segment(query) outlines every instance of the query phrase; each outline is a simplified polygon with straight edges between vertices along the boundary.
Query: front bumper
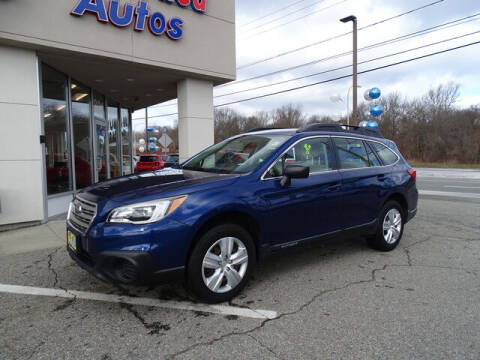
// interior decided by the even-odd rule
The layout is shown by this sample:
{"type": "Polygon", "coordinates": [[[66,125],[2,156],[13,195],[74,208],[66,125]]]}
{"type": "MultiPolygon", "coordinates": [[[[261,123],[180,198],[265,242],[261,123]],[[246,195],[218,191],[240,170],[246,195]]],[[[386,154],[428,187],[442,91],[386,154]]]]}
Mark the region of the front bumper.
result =
{"type": "Polygon", "coordinates": [[[144,252],[132,251],[112,251],[100,253],[95,259],[80,249],[76,252],[67,246],[67,250],[71,258],[82,268],[102,281],[112,283],[118,283],[134,285],[145,285],[177,281],[183,281],[184,277],[184,267],[162,270],[158,270],[150,254],[144,252]]]}

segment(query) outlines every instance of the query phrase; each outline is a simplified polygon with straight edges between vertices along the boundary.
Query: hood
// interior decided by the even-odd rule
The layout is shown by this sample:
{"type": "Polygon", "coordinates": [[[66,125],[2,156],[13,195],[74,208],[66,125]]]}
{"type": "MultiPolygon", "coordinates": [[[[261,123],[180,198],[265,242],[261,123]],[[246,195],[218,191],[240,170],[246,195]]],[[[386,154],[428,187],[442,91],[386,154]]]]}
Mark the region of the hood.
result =
{"type": "Polygon", "coordinates": [[[221,186],[230,184],[232,180],[236,179],[239,175],[228,175],[177,169],[163,169],[163,170],[140,173],[114,179],[90,186],[81,191],[82,196],[89,198],[93,201],[97,202],[101,200],[110,200],[118,202],[127,202],[130,200],[139,200],[140,198],[152,196],[165,193],[166,196],[173,196],[201,190],[211,184],[217,182],[222,182],[221,186]]]}

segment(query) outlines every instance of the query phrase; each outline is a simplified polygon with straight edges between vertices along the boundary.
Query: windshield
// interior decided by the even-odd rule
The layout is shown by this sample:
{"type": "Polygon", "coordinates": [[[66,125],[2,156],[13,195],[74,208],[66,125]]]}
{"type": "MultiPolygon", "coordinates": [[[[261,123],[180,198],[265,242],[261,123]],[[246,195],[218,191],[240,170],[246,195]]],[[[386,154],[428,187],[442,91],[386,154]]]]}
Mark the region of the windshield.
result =
{"type": "Polygon", "coordinates": [[[253,171],[289,138],[288,136],[276,135],[247,135],[223,141],[202,152],[184,165],[182,169],[220,173],[237,173],[241,174],[253,171]]]}

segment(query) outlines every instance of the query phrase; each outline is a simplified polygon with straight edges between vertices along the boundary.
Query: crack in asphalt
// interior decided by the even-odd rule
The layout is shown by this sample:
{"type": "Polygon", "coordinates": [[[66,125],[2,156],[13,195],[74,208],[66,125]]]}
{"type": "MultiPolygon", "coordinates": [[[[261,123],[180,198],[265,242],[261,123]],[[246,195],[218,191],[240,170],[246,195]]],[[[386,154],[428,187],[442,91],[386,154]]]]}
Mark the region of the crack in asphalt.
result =
{"type": "Polygon", "coordinates": [[[73,298],[72,299],[68,299],[62,304],[57,306],[53,311],[54,312],[64,310],[69,307],[74,305],[77,300],[77,296],[73,293],[72,293],[67,289],[59,285],[59,283],[58,274],[53,265],[53,258],[61,248],[62,247],[58,248],[57,248],[53,251],[47,255],[48,261],[47,260],[48,270],[54,275],[54,279],[53,288],[57,288],[58,284],[58,288],[73,296],[73,298]]]}
{"type": "Polygon", "coordinates": [[[247,334],[248,338],[249,337],[258,343],[261,347],[265,349],[272,354],[278,359],[283,360],[283,358],[269,347],[263,343],[257,338],[251,334],[247,334]]]}
{"type": "Polygon", "coordinates": [[[321,291],[315,295],[308,301],[295,310],[290,312],[283,313],[273,319],[268,319],[264,320],[257,326],[251,329],[239,332],[237,331],[230,332],[211,340],[194,344],[176,353],[167,355],[165,359],[173,359],[194,349],[201,346],[209,346],[215,343],[231,336],[235,336],[248,335],[262,328],[266,325],[271,322],[277,321],[285,317],[299,313],[309,306],[318,299],[324,295],[348,288],[348,287],[360,284],[368,283],[376,281],[376,272],[385,270],[389,265],[384,265],[383,267],[374,269],[372,270],[370,279],[356,281],[348,283],[342,286],[321,291]]]}
{"type": "MultiPolygon", "coordinates": [[[[229,337],[246,335],[252,337],[251,334],[256,331],[262,328],[271,322],[275,322],[283,318],[300,313],[317,300],[325,295],[349,288],[349,287],[362,284],[372,283],[377,281],[377,272],[384,271],[388,268],[399,267],[422,267],[438,269],[445,269],[457,271],[463,271],[468,274],[472,274],[478,277],[477,273],[469,269],[446,266],[426,265],[413,265],[407,249],[407,264],[385,264],[384,266],[377,268],[371,270],[370,278],[367,279],[349,282],[342,286],[324,290],[316,294],[308,301],[303,304],[295,310],[281,314],[275,318],[263,320],[259,325],[248,330],[240,331],[233,331],[222,335],[216,338],[207,341],[196,343],[182,350],[172,354],[167,355],[166,359],[172,360],[201,346],[210,346],[229,337]]],[[[434,237],[428,237],[430,238],[409,245],[406,248],[413,246],[422,242],[430,241],[434,237]]],[[[268,350],[271,350],[254,337],[258,341],[260,345],[268,350]]],[[[276,357],[280,357],[276,353],[272,352],[276,357]]],[[[407,288],[406,291],[412,291],[411,289],[407,288]]]]}
{"type": "Polygon", "coordinates": [[[434,238],[434,236],[432,235],[423,240],[418,241],[403,247],[402,248],[406,254],[408,265],[411,266],[413,265],[411,255],[409,248],[425,242],[432,241],[434,238]]]}
{"type": "MultiPolygon", "coordinates": [[[[147,322],[145,318],[135,309],[133,305],[124,303],[118,303],[121,308],[126,310],[136,318],[148,332],[149,335],[165,335],[160,331],[168,331],[172,328],[167,324],[163,324],[160,322],[153,322],[151,323],[147,322]]],[[[117,284],[112,284],[120,292],[122,296],[127,296],[131,297],[135,295],[133,295],[126,289],[117,284]]]]}
{"type": "MultiPolygon", "coordinates": [[[[58,274],[54,268],[52,264],[53,258],[53,256],[57,253],[60,248],[56,248],[55,250],[48,254],[48,262],[47,260],[48,269],[54,276],[54,281],[53,285],[54,289],[57,285],[58,283],[58,274]]],[[[60,289],[65,290],[67,290],[60,286],[59,287],[60,289]]]]}

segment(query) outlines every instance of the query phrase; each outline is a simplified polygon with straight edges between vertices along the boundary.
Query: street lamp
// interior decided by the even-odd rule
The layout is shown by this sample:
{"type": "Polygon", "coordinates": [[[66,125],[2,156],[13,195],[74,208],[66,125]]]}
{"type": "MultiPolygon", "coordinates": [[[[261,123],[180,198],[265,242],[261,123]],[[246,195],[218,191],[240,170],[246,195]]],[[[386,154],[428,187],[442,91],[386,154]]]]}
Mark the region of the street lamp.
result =
{"type": "MultiPolygon", "coordinates": [[[[353,86],[352,86],[348,88],[346,100],[347,110],[347,125],[350,125],[350,111],[349,106],[350,92],[353,88],[353,86]]],[[[332,95],[330,98],[330,100],[334,103],[342,102],[344,101],[341,95],[332,95]]],[[[361,85],[357,85],[357,88],[362,88],[362,86],[361,85]]]]}
{"type": "Polygon", "coordinates": [[[353,118],[356,119],[358,108],[358,72],[357,68],[358,64],[357,55],[358,48],[357,39],[357,18],[352,15],[339,20],[344,23],[351,22],[353,23],[353,87],[352,85],[353,91],[353,118]]]}

